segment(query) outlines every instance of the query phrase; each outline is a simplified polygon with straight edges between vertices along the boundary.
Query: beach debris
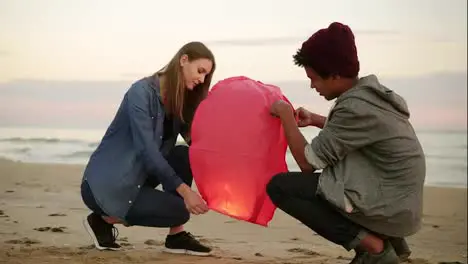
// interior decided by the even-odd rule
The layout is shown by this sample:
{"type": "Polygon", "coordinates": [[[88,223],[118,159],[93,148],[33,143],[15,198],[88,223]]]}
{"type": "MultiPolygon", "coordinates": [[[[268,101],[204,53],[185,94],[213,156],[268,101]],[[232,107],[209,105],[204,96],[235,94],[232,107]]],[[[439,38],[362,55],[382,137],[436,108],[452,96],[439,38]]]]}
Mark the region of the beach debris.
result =
{"type": "Polygon", "coordinates": [[[260,253],[255,253],[254,255],[258,257],[262,257],[264,256],[260,253]]]}
{"type": "Polygon", "coordinates": [[[16,191],[12,190],[7,190],[4,192],[8,193],[12,193],[16,191]]]}
{"type": "Polygon", "coordinates": [[[18,244],[29,245],[27,246],[34,244],[39,244],[40,242],[39,240],[31,239],[27,237],[23,237],[25,238],[9,240],[5,241],[5,243],[12,244],[18,244]]]}
{"type": "Polygon", "coordinates": [[[318,253],[308,249],[298,248],[290,248],[292,249],[288,249],[287,251],[293,253],[299,253],[304,254],[310,256],[316,256],[321,254],[318,253]]]}
{"type": "Polygon", "coordinates": [[[51,214],[50,214],[47,216],[56,217],[59,216],[57,217],[68,216],[66,214],[60,213],[53,213],[51,214]]]}
{"type": "Polygon", "coordinates": [[[299,238],[295,237],[294,237],[289,240],[296,241],[301,240],[299,238]]]}
{"type": "Polygon", "coordinates": [[[439,228],[441,226],[437,225],[432,225],[433,228],[439,228]]]}
{"type": "Polygon", "coordinates": [[[443,262],[439,262],[439,264],[464,264],[462,262],[456,261],[452,262],[448,262],[442,261],[443,262]]]}
{"type": "Polygon", "coordinates": [[[239,257],[234,257],[231,259],[238,260],[243,260],[243,258],[239,257]]]}
{"type": "Polygon", "coordinates": [[[41,232],[46,232],[48,231],[58,233],[63,233],[65,228],[66,230],[67,228],[65,227],[41,227],[37,228],[34,228],[34,230],[41,232]]]}

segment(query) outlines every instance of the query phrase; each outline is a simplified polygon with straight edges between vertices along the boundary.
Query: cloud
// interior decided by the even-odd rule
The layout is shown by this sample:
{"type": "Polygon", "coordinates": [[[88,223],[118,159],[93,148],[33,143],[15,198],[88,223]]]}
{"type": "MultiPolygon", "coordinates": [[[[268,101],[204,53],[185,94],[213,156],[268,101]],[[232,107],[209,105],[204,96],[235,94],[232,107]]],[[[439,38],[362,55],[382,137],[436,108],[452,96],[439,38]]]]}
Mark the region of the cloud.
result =
{"type": "MultiPolygon", "coordinates": [[[[313,32],[310,32],[300,36],[285,36],[281,37],[259,38],[245,38],[233,39],[211,40],[204,41],[204,43],[210,46],[267,46],[276,46],[296,44],[300,44],[306,40],[313,32]]],[[[460,42],[460,40],[453,36],[440,36],[421,33],[403,32],[388,30],[356,30],[352,32],[358,37],[362,36],[379,37],[402,37],[422,40],[427,42],[446,43],[453,43],[460,42]]]]}
{"type": "MultiPolygon", "coordinates": [[[[310,32],[301,36],[285,36],[281,37],[261,38],[235,39],[211,40],[205,41],[206,44],[212,46],[252,46],[275,45],[285,45],[302,43],[304,41],[310,36],[310,32]]],[[[354,35],[397,35],[400,33],[395,31],[377,30],[365,30],[359,31],[354,31],[354,35]]]]}

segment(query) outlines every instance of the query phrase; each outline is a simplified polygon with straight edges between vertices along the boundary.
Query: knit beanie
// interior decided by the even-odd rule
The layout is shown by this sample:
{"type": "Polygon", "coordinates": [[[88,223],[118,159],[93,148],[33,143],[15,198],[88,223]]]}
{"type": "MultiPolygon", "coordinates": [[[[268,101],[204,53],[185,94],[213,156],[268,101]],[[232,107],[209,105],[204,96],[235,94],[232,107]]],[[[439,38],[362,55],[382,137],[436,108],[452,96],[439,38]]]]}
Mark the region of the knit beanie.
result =
{"type": "Polygon", "coordinates": [[[354,35],[351,29],[346,25],[336,22],[332,22],[328,28],[321,29],[315,33],[307,40],[303,43],[301,48],[294,57],[296,64],[303,64],[299,66],[305,66],[311,68],[320,75],[325,76],[340,75],[338,76],[352,78],[358,75],[360,68],[360,64],[358,58],[354,35]]]}

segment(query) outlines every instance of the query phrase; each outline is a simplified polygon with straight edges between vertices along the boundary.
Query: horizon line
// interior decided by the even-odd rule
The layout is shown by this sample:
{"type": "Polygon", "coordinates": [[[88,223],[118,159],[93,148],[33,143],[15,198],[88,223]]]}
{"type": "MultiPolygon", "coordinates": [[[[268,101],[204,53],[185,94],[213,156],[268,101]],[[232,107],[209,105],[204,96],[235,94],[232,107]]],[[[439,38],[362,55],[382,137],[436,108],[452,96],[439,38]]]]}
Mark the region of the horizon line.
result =
{"type": "MultiPolygon", "coordinates": [[[[104,82],[133,82],[141,78],[147,77],[152,74],[139,74],[140,77],[132,78],[106,79],[50,79],[34,78],[12,79],[4,81],[0,81],[0,85],[5,84],[19,82],[84,82],[97,82],[95,83],[104,82]]],[[[370,73],[362,74],[362,76],[370,74],[374,74],[381,78],[403,78],[407,79],[411,78],[426,77],[432,75],[446,75],[463,74],[468,75],[468,69],[457,71],[436,71],[425,73],[410,75],[400,75],[386,74],[380,75],[377,73],[370,73]]],[[[308,81],[305,77],[304,79],[286,79],[270,81],[261,81],[264,82],[287,82],[308,81]]],[[[249,78],[248,75],[233,75],[229,77],[220,78],[218,81],[237,76],[245,76],[249,78]]],[[[257,78],[250,78],[255,80],[257,78]]]]}

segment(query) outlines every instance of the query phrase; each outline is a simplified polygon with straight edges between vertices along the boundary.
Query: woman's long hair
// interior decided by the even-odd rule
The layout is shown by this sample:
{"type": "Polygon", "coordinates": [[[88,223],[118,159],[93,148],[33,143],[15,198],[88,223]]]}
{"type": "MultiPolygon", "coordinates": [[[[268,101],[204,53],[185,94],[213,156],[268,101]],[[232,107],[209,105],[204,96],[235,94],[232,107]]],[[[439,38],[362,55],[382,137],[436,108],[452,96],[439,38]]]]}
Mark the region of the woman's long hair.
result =
{"type": "Polygon", "coordinates": [[[179,49],[179,50],[166,66],[156,73],[160,76],[163,75],[164,79],[165,101],[164,103],[167,114],[177,117],[184,123],[191,124],[196,109],[202,100],[207,96],[211,83],[212,77],[216,66],[213,53],[201,42],[189,42],[179,49]],[[211,61],[213,65],[211,71],[205,77],[204,82],[194,87],[192,91],[188,90],[185,85],[182,69],[180,65],[180,60],[183,55],[187,55],[189,62],[199,59],[207,59],[211,61]]]}

